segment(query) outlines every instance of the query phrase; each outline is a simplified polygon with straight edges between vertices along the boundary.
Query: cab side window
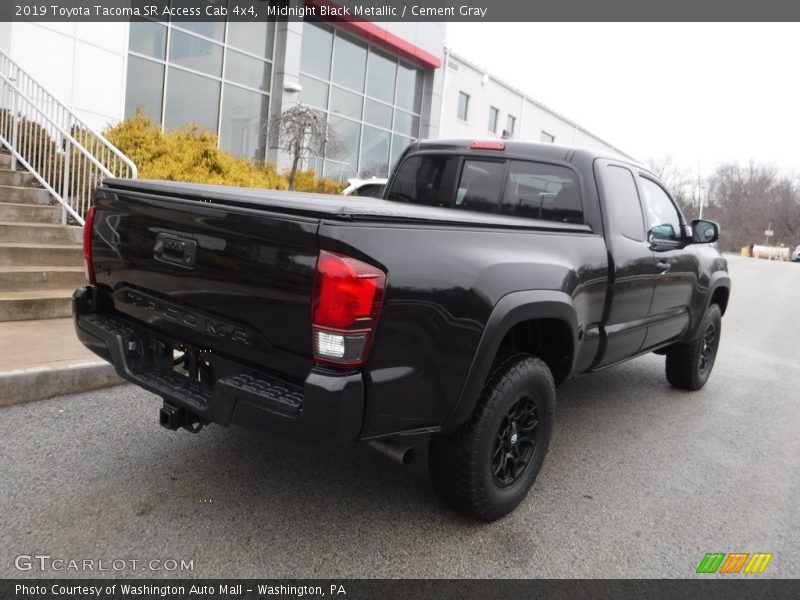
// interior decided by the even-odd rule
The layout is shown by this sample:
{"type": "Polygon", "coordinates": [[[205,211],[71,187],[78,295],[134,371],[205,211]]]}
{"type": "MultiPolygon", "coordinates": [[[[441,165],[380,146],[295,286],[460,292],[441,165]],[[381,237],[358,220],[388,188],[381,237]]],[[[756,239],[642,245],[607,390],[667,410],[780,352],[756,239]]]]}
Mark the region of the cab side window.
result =
{"type": "Polygon", "coordinates": [[[644,224],[641,206],[633,173],[626,168],[613,165],[609,165],[603,178],[609,203],[613,211],[612,218],[616,221],[619,232],[629,239],[644,242],[645,238],[644,224]]]}
{"type": "Polygon", "coordinates": [[[648,236],[653,239],[660,240],[676,241],[682,238],[681,219],[677,209],[665,191],[655,182],[645,177],[640,176],[639,180],[645,209],[648,232],[648,236]]]}

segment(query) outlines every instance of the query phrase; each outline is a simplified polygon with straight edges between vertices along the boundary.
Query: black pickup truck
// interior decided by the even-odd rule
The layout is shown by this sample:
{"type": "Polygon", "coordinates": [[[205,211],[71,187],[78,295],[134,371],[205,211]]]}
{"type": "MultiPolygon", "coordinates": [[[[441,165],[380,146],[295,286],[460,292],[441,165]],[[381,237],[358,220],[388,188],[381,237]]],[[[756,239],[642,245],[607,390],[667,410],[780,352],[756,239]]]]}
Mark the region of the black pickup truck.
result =
{"type": "Polygon", "coordinates": [[[479,519],[492,520],[509,513],[524,499],[542,465],[553,430],[556,386],[568,378],[651,352],[666,354],[666,377],[672,385],[692,391],[703,386],[713,367],[730,288],[727,266],[714,245],[720,229],[711,221],[687,222],[665,188],[646,168],[617,157],[553,145],[505,141],[418,141],[404,153],[390,178],[383,199],[319,195],[147,181],[108,180],[96,191],[85,229],[84,252],[89,285],[75,291],[73,304],[76,332],[86,346],[113,364],[121,376],[163,398],[161,425],[197,431],[209,423],[234,424],[312,441],[366,442],[401,460],[410,460],[409,436],[430,436],[429,466],[434,486],[454,507],[479,519]]]}

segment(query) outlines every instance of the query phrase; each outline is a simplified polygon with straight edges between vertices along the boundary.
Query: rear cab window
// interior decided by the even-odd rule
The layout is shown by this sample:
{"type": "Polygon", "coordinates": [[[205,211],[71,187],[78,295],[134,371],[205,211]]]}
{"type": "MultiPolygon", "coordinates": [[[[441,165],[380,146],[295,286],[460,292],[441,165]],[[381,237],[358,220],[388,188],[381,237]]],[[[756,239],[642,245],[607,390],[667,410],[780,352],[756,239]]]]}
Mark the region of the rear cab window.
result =
{"type": "Polygon", "coordinates": [[[573,171],[565,167],[546,163],[522,161],[511,161],[504,193],[502,207],[502,213],[530,218],[570,223],[583,223],[583,213],[581,199],[577,177],[573,171]]]}
{"type": "Polygon", "coordinates": [[[577,224],[585,223],[577,174],[567,167],[534,160],[500,159],[467,156],[426,154],[408,156],[398,168],[386,196],[388,200],[471,211],[577,224]]]}

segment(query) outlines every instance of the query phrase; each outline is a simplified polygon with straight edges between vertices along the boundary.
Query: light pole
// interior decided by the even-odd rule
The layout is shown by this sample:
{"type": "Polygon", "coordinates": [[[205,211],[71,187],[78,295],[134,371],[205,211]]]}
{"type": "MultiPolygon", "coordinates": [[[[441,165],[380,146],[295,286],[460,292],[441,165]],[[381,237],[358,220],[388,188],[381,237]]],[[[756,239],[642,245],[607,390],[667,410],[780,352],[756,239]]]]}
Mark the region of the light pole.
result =
{"type": "Polygon", "coordinates": [[[704,204],[703,197],[703,193],[705,189],[705,184],[699,184],[697,188],[698,194],[699,210],[699,214],[698,219],[702,219],[704,204]]]}

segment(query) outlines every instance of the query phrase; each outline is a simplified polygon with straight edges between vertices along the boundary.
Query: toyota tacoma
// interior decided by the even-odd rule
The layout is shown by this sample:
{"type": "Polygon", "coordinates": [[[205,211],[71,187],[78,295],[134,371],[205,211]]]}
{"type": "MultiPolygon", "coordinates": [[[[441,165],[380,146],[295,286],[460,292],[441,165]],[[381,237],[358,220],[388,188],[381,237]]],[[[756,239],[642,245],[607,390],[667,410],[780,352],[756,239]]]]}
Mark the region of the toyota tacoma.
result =
{"type": "Polygon", "coordinates": [[[106,180],[97,190],[85,224],[84,253],[88,284],[76,290],[72,303],[77,334],[86,346],[112,364],[120,376],[163,398],[160,421],[164,427],[198,432],[206,424],[239,425],[302,440],[341,443],[363,442],[408,461],[411,436],[430,437],[429,468],[435,489],[454,507],[479,520],[494,520],[512,511],[525,497],[543,463],[553,431],[557,386],[572,376],[602,369],[651,351],[665,355],[667,381],[679,388],[696,391],[706,383],[714,364],[730,290],[726,261],[717,250],[718,225],[704,219],[688,223],[666,188],[647,168],[617,156],[553,145],[507,141],[430,140],[413,143],[399,160],[380,199],[135,180],[106,180]]]}

